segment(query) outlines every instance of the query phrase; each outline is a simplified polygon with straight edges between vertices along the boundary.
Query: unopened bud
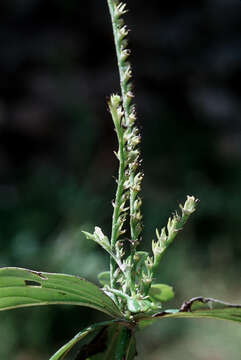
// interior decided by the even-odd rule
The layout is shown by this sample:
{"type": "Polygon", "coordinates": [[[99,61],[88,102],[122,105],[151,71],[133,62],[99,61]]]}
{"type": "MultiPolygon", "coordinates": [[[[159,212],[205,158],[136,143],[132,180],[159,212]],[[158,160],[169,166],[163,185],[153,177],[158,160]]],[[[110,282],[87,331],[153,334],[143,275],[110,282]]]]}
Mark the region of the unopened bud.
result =
{"type": "Polygon", "coordinates": [[[121,102],[121,97],[117,94],[113,94],[112,96],[111,94],[110,101],[111,105],[117,108],[120,104],[121,102]]]}
{"type": "Polygon", "coordinates": [[[124,14],[128,11],[126,8],[126,3],[121,3],[123,2],[119,3],[116,7],[115,5],[115,16],[118,17],[122,16],[124,14]]]}
{"type": "Polygon", "coordinates": [[[180,204],[180,207],[184,215],[188,215],[192,214],[196,209],[196,206],[199,201],[197,198],[196,200],[194,196],[187,196],[187,199],[184,205],[185,206],[181,206],[180,204]]]}

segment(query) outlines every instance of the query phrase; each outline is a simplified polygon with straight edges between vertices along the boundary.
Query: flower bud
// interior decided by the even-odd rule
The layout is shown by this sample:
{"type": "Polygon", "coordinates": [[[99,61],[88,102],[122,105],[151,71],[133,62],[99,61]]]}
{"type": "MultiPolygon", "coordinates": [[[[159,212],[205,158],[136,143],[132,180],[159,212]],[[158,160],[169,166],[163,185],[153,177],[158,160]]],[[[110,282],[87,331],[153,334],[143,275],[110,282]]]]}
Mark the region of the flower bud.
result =
{"type": "Polygon", "coordinates": [[[128,10],[126,8],[126,3],[123,3],[121,2],[117,5],[115,5],[115,16],[118,18],[124,14],[127,13],[128,10]]]}
{"type": "Polygon", "coordinates": [[[196,200],[194,196],[188,196],[187,194],[187,199],[184,205],[185,206],[180,205],[181,210],[184,215],[189,215],[193,213],[196,209],[196,204],[197,204],[199,200],[197,198],[196,200]]]}
{"type": "Polygon", "coordinates": [[[117,94],[112,94],[110,98],[110,103],[112,106],[117,108],[121,103],[121,97],[117,94]]]}

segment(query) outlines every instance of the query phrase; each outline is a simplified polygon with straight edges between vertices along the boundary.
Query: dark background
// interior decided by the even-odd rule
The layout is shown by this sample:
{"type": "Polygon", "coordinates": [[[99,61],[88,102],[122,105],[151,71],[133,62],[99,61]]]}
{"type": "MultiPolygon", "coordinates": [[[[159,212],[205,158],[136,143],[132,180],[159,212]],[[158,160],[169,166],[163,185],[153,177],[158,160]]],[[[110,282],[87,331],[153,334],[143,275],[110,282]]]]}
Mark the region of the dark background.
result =
{"type": "MultiPolygon", "coordinates": [[[[112,207],[111,202],[114,196],[117,165],[113,152],[117,145],[110,116],[107,110],[106,99],[113,92],[119,91],[118,76],[110,22],[106,1],[96,0],[83,1],[71,0],[2,0],[0,6],[0,72],[0,266],[15,266],[28,267],[38,270],[77,274],[96,282],[97,272],[107,269],[108,257],[94,244],[85,240],[80,229],[91,230],[98,224],[108,235],[110,232],[112,207]]],[[[200,199],[198,210],[163,260],[158,281],[175,285],[177,298],[170,306],[177,306],[190,297],[202,295],[240,303],[241,217],[241,125],[240,117],[241,73],[240,21],[241,5],[240,0],[169,1],[165,2],[132,0],[127,3],[131,10],[125,19],[131,29],[130,38],[138,118],[142,134],[143,169],[145,174],[142,193],[144,221],[143,246],[150,249],[156,226],[163,227],[168,218],[189,193],[200,199]]],[[[0,313],[0,358],[19,360],[44,360],[88,323],[104,320],[103,314],[85,308],[56,306],[50,307],[22,309],[0,313]]],[[[139,359],[164,359],[217,360],[236,360],[240,358],[240,329],[238,325],[210,320],[165,320],[158,325],[146,330],[139,340],[139,359]]]]}

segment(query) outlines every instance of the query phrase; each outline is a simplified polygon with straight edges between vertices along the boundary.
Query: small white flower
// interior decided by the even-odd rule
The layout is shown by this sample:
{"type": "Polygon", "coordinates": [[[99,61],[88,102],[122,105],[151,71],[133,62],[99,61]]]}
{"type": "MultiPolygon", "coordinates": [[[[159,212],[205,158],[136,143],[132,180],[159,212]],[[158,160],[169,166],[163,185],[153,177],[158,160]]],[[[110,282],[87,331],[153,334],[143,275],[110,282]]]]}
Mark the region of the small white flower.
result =
{"type": "Polygon", "coordinates": [[[96,226],[95,229],[95,233],[99,240],[104,241],[105,239],[105,237],[101,229],[101,228],[96,226]]]}

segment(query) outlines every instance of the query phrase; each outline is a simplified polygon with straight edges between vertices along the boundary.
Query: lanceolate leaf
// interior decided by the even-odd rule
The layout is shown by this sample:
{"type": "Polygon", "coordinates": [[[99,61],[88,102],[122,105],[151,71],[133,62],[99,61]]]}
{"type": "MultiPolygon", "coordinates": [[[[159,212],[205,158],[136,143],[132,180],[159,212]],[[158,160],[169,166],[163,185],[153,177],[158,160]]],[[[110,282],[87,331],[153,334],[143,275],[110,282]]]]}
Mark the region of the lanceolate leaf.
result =
{"type": "Polygon", "coordinates": [[[151,317],[143,317],[138,319],[140,327],[144,327],[146,323],[147,324],[151,324],[155,319],[172,318],[210,318],[224,320],[228,320],[237,322],[241,324],[241,305],[237,305],[224,302],[216,299],[200,297],[197,297],[183,303],[180,309],[175,309],[165,310],[156,314],[151,317]]]}
{"type": "Polygon", "coordinates": [[[127,327],[131,324],[120,322],[116,322],[102,330],[91,343],[83,346],[80,350],[76,360],[88,359],[89,360],[133,360],[136,355],[136,348],[135,339],[132,328],[127,327]]]}
{"type": "Polygon", "coordinates": [[[101,311],[113,317],[120,317],[121,314],[114,302],[100,289],[96,285],[77,276],[50,273],[38,272],[26,269],[18,268],[8,268],[0,268],[0,310],[5,310],[20,307],[57,304],[70,304],[90,307],[101,311]]]}
{"type": "Polygon", "coordinates": [[[74,346],[75,345],[84,338],[90,334],[94,332],[97,332],[97,335],[102,330],[106,328],[106,326],[107,326],[113,322],[104,322],[106,323],[101,323],[92,325],[76,334],[74,338],[72,339],[58,350],[50,359],[51,360],[61,360],[65,358],[65,357],[74,346]]]}
{"type": "Polygon", "coordinates": [[[72,339],[55,353],[49,360],[63,360],[73,347],[78,343],[78,347],[77,354],[73,352],[75,356],[75,360],[81,360],[85,359],[92,360],[133,360],[136,354],[135,340],[130,323],[123,321],[117,321],[113,320],[111,321],[93,325],[81,331],[72,339]],[[81,341],[88,339],[81,347],[81,341]]]}
{"type": "Polygon", "coordinates": [[[174,296],[174,292],[172,287],[168,285],[164,284],[152,284],[150,288],[148,296],[149,295],[153,301],[158,301],[163,302],[171,300],[174,296]]]}

